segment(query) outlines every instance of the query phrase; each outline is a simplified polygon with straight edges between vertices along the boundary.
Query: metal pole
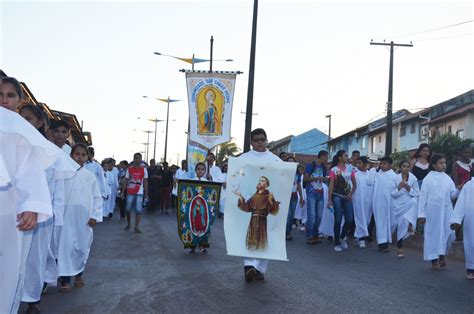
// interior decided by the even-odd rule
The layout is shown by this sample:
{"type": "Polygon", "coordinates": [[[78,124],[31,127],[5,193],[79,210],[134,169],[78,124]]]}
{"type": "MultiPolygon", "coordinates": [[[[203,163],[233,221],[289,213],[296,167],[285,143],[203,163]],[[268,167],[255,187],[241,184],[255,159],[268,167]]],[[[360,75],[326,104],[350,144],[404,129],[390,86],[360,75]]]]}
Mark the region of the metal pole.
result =
{"type": "Polygon", "coordinates": [[[169,112],[170,98],[168,95],[167,106],[167,114],[166,125],[165,142],[164,160],[165,163],[167,159],[167,150],[168,136],[168,132],[169,116],[169,112]]]}
{"type": "Polygon", "coordinates": [[[395,42],[391,41],[390,46],[390,58],[389,77],[388,98],[387,105],[386,128],[386,134],[385,156],[390,156],[392,149],[392,113],[393,105],[392,107],[393,85],[393,65],[394,47],[394,43],[395,42]]]}
{"type": "Polygon", "coordinates": [[[250,151],[250,136],[252,125],[253,98],[254,86],[255,61],[256,47],[257,24],[258,6],[258,0],[254,0],[253,18],[252,27],[251,49],[250,56],[249,74],[248,87],[247,104],[246,111],[245,132],[244,143],[244,152],[250,151]]]}
{"type": "Polygon", "coordinates": [[[150,161],[149,160],[149,138],[150,132],[147,131],[147,143],[146,158],[146,162],[150,161]]]}
{"type": "Polygon", "coordinates": [[[195,58],[195,54],[193,52],[192,61],[192,71],[194,71],[194,65],[195,61],[194,63],[195,58]]]}
{"type": "Polygon", "coordinates": [[[328,136],[328,140],[332,139],[331,138],[331,129],[332,115],[328,115],[329,121],[329,125],[328,136]]]}
{"type": "Polygon", "coordinates": [[[155,121],[155,130],[154,143],[154,147],[153,160],[154,158],[156,162],[156,153],[157,137],[157,126],[158,120],[156,116],[155,121]]]}
{"type": "Polygon", "coordinates": [[[212,72],[213,58],[213,44],[214,40],[212,35],[211,37],[210,42],[210,72],[212,72]]]}

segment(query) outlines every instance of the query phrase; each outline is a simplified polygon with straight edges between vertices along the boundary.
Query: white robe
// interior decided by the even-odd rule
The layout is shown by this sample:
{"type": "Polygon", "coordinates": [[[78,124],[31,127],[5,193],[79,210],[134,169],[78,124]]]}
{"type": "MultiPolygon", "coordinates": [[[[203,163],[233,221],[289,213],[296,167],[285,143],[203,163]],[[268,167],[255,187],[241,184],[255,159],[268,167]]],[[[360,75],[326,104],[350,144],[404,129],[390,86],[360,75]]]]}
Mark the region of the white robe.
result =
{"type": "Polygon", "coordinates": [[[378,244],[391,243],[393,233],[396,227],[396,222],[394,214],[392,192],[396,185],[396,179],[397,177],[394,171],[391,169],[385,172],[381,170],[375,173],[374,178],[373,210],[376,226],[376,235],[378,244]]]}
{"type": "Polygon", "coordinates": [[[108,197],[109,193],[108,186],[104,172],[102,167],[97,161],[93,160],[94,161],[89,161],[85,163],[84,167],[95,175],[101,195],[105,199],[108,197]]]}
{"type": "Polygon", "coordinates": [[[396,184],[395,188],[392,192],[394,211],[394,215],[397,226],[397,241],[408,238],[409,234],[408,229],[410,224],[416,228],[418,204],[418,198],[420,193],[419,188],[418,180],[412,173],[408,173],[408,184],[410,187],[410,193],[404,187],[399,191],[398,186],[402,180],[402,175],[398,173],[396,180],[396,184]]]}
{"type": "MultiPolygon", "coordinates": [[[[323,188],[324,202],[323,206],[323,210],[320,227],[319,228],[319,232],[324,235],[333,237],[334,235],[334,224],[335,220],[334,215],[334,209],[332,208],[328,208],[329,193],[329,189],[327,185],[328,184],[322,183],[323,188]]],[[[342,219],[341,225],[344,225],[344,216],[342,219]]]]}
{"type": "MultiPolygon", "coordinates": [[[[189,174],[188,172],[181,169],[178,169],[176,172],[175,177],[176,181],[181,180],[189,180],[190,178],[189,174]]],[[[172,194],[176,196],[177,196],[177,181],[176,184],[173,185],[172,194]]]]}
{"type": "Polygon", "coordinates": [[[375,173],[368,171],[357,171],[355,174],[356,185],[357,187],[353,195],[353,204],[355,225],[356,225],[354,236],[357,238],[361,238],[369,236],[368,228],[371,218],[373,211],[373,205],[374,177],[375,173]]]}
{"type": "Polygon", "coordinates": [[[29,123],[16,113],[0,107],[0,166],[1,172],[0,199],[0,308],[0,313],[17,313],[23,290],[26,259],[30,248],[33,231],[23,232],[17,229],[17,215],[27,211],[38,213],[38,222],[43,222],[52,217],[51,199],[47,186],[45,171],[62,153],[60,149],[48,141],[29,123]]]}
{"type": "Polygon", "coordinates": [[[46,221],[38,224],[33,232],[31,247],[26,263],[24,288],[22,298],[22,302],[36,302],[40,300],[44,282],[50,282],[54,284],[57,279],[58,272],[53,251],[54,250],[53,231],[55,226],[60,227],[63,223],[65,189],[64,191],[64,180],[74,175],[79,165],[75,162],[66,154],[61,154],[60,158],[50,167],[46,171],[47,182],[52,202],[53,214],[55,216],[46,221]]]}
{"type": "MultiPolygon", "coordinates": [[[[223,175],[220,168],[215,165],[212,165],[209,171],[210,174],[213,182],[224,182],[223,175]]],[[[208,169],[207,170],[208,165],[206,163],[206,172],[205,177],[207,177],[207,173],[208,169]]]]}
{"type": "Polygon", "coordinates": [[[306,190],[307,189],[303,188],[302,179],[300,183],[299,183],[302,190],[302,197],[304,201],[304,202],[303,206],[299,205],[301,204],[301,199],[299,193],[298,195],[298,199],[294,217],[296,219],[300,219],[302,224],[305,224],[307,220],[307,214],[306,195],[306,190]]]}
{"type": "Polygon", "coordinates": [[[106,173],[105,171],[106,179],[110,193],[105,203],[103,211],[103,216],[106,217],[110,214],[113,214],[114,212],[116,202],[117,192],[119,185],[118,180],[118,176],[112,171],[107,171],[106,173]]]}
{"type": "Polygon", "coordinates": [[[90,218],[94,219],[98,222],[102,222],[102,199],[95,176],[83,167],[77,171],[75,176],[65,181],[66,195],[66,205],[64,215],[64,225],[61,234],[59,243],[58,266],[60,276],[74,276],[84,271],[89,254],[93,239],[93,229],[87,225],[90,218]]]}
{"type": "MultiPolygon", "coordinates": [[[[219,208],[219,212],[221,213],[224,213],[225,203],[225,198],[226,190],[223,185],[221,188],[220,199],[219,208]]],[[[227,180],[227,173],[222,173],[222,182],[226,182],[227,180]]]]}
{"type": "Polygon", "coordinates": [[[450,229],[450,224],[453,214],[452,199],[456,197],[459,192],[456,188],[451,178],[445,172],[430,171],[423,181],[419,200],[418,215],[419,218],[426,218],[426,222],[424,226],[424,260],[433,260],[438,259],[440,255],[447,255],[450,247],[455,237],[454,231],[450,229]]]}
{"type": "Polygon", "coordinates": [[[456,223],[460,225],[463,221],[463,233],[464,237],[463,240],[465,257],[466,269],[474,270],[474,179],[470,179],[464,186],[460,194],[455,206],[454,211],[450,224],[456,223]]]}
{"type": "MultiPolygon", "coordinates": [[[[264,152],[258,152],[254,150],[251,150],[238,157],[240,159],[249,161],[256,160],[269,161],[278,162],[282,162],[280,158],[268,150],[264,152]]],[[[244,266],[253,266],[255,269],[264,274],[268,266],[269,260],[264,259],[248,258],[244,258],[244,266]]],[[[224,215],[224,219],[226,219],[226,215],[224,215]]]]}

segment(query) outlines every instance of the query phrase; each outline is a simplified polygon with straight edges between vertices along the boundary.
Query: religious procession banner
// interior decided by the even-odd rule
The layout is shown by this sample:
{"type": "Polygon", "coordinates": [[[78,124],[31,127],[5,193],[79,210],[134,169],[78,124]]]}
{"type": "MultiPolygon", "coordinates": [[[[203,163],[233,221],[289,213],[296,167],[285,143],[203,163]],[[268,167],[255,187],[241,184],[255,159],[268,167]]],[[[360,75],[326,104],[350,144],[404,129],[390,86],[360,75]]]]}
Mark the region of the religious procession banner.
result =
{"type": "Polygon", "coordinates": [[[231,137],[231,123],[232,109],[236,77],[236,74],[231,72],[193,72],[186,72],[190,125],[190,139],[210,149],[222,143],[230,141],[231,137]]]}
{"type": "Polygon", "coordinates": [[[200,144],[189,140],[187,150],[188,172],[190,178],[194,178],[195,176],[195,167],[197,163],[201,162],[205,162],[206,157],[208,152],[208,149],[200,144]]]}
{"type": "Polygon", "coordinates": [[[178,208],[177,213],[178,233],[180,238],[184,245],[184,248],[189,248],[196,247],[205,248],[209,247],[210,234],[212,225],[218,212],[220,197],[221,183],[192,180],[178,180],[178,208]]]}
{"type": "Polygon", "coordinates": [[[289,205],[296,169],[296,163],[258,161],[254,160],[250,162],[232,157],[229,158],[224,221],[224,226],[227,250],[228,255],[256,258],[279,260],[287,260],[285,232],[289,205]]]}

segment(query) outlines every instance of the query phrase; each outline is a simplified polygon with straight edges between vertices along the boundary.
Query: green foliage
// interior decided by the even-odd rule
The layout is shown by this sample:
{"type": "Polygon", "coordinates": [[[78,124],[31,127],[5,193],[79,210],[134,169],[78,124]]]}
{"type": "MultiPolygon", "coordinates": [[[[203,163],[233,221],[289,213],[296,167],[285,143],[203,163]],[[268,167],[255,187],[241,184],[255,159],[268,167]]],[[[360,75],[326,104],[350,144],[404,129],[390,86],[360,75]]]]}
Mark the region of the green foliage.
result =
{"type": "Polygon", "coordinates": [[[410,160],[411,154],[408,150],[405,151],[395,152],[390,155],[390,156],[393,160],[393,167],[394,169],[398,169],[398,167],[399,163],[403,160],[410,160]]]}
{"type": "Polygon", "coordinates": [[[462,140],[458,136],[448,133],[436,138],[430,144],[432,149],[434,153],[440,153],[446,156],[447,161],[452,161],[455,154],[455,150],[459,148],[462,144],[470,144],[474,143],[474,140],[470,139],[466,139],[462,140]]]}
{"type": "Polygon", "coordinates": [[[218,152],[216,158],[216,164],[221,165],[223,161],[229,157],[237,155],[240,151],[240,150],[234,141],[229,141],[218,146],[218,152]]]}

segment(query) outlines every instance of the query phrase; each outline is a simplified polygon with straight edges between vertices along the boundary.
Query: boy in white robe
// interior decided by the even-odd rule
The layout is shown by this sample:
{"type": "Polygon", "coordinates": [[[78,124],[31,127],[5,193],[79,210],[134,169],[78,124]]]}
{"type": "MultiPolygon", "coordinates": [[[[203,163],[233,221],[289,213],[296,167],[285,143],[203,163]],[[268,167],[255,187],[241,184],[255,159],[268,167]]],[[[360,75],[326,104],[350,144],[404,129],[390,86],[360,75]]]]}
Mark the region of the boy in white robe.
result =
{"type": "Polygon", "coordinates": [[[410,172],[410,161],[405,160],[399,163],[399,168],[400,172],[397,176],[396,181],[396,188],[392,191],[392,195],[394,202],[394,214],[397,227],[397,248],[398,246],[397,258],[404,258],[404,253],[402,249],[403,245],[403,240],[409,237],[409,226],[416,226],[419,191],[419,186],[417,178],[410,172]]]}
{"type": "Polygon", "coordinates": [[[356,226],[354,236],[359,239],[358,244],[359,248],[365,248],[369,233],[368,228],[373,211],[372,205],[373,201],[373,196],[374,184],[373,186],[374,175],[367,170],[368,162],[367,157],[363,156],[358,158],[358,170],[355,174],[356,184],[357,182],[357,188],[354,193],[353,197],[354,217],[356,226]]]}
{"type": "MultiPolygon", "coordinates": [[[[275,162],[282,162],[280,158],[268,150],[267,147],[268,142],[266,132],[262,129],[256,129],[251,132],[251,144],[253,149],[243,154],[238,157],[239,159],[244,160],[250,162],[254,160],[263,160],[275,162]]],[[[264,275],[267,269],[269,260],[264,259],[248,258],[244,258],[244,270],[245,278],[246,282],[250,282],[254,280],[264,280],[264,275]]]]}
{"type": "MultiPolygon", "coordinates": [[[[32,230],[38,222],[47,221],[52,215],[51,200],[46,181],[45,171],[62,153],[59,149],[49,142],[31,125],[16,113],[0,107],[0,141],[1,145],[0,156],[0,283],[0,313],[17,313],[23,291],[25,266],[32,239],[32,230]]],[[[3,97],[3,91],[0,91],[0,98],[3,97]]]]}
{"type": "MultiPolygon", "coordinates": [[[[467,272],[466,278],[470,280],[474,280],[474,179],[471,178],[463,187],[455,206],[453,215],[451,221],[451,229],[460,229],[463,222],[464,248],[466,269],[467,272]]],[[[471,171],[471,176],[474,177],[474,171],[471,171]]]]}
{"type": "Polygon", "coordinates": [[[380,162],[380,170],[375,173],[374,180],[373,205],[373,209],[376,227],[376,237],[380,252],[389,252],[388,244],[392,242],[391,240],[392,234],[396,227],[396,223],[393,208],[393,199],[391,194],[396,185],[396,175],[392,168],[393,160],[389,157],[383,157],[380,162]]]}
{"type": "Polygon", "coordinates": [[[453,214],[452,200],[456,198],[459,192],[451,178],[444,172],[446,169],[446,160],[444,156],[440,154],[436,154],[431,157],[430,164],[434,171],[430,171],[426,177],[424,178],[419,199],[418,215],[420,223],[424,223],[424,260],[431,261],[432,265],[432,270],[437,270],[446,267],[445,255],[447,254],[452,243],[455,237],[454,231],[450,230],[450,224],[453,214]]]}
{"type": "Polygon", "coordinates": [[[61,234],[59,244],[58,262],[59,274],[61,278],[61,292],[68,292],[70,288],[70,280],[71,276],[75,276],[75,287],[84,287],[82,275],[86,265],[93,239],[93,228],[96,222],[102,222],[102,199],[97,182],[93,174],[83,167],[87,159],[87,147],[83,144],[76,144],[73,148],[71,154],[72,158],[82,167],[76,172],[75,176],[65,181],[65,198],[64,225],[61,234]]]}

